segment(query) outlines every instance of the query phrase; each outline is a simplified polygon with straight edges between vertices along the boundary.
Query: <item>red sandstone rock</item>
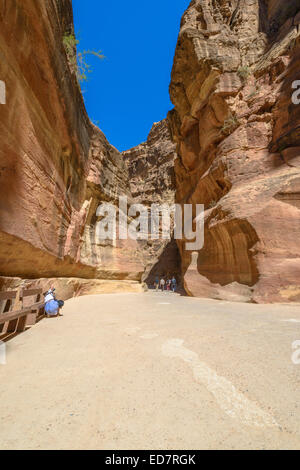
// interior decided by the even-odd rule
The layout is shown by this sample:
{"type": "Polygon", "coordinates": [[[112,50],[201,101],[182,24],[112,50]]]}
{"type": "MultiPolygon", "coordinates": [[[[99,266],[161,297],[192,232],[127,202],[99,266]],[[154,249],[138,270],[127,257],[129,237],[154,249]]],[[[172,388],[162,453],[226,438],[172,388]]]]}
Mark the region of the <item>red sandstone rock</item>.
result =
{"type": "MultiPolygon", "coordinates": [[[[173,205],[175,202],[175,181],[174,162],[176,158],[176,145],[172,143],[167,121],[164,120],[154,124],[149,134],[147,141],[123,153],[126,165],[128,169],[130,185],[130,189],[135,203],[141,203],[150,208],[152,204],[166,204],[173,205]]],[[[149,286],[153,285],[156,276],[161,276],[170,277],[175,275],[179,281],[180,275],[180,258],[177,246],[173,239],[167,240],[162,239],[153,241],[149,239],[148,241],[142,241],[138,242],[146,269],[143,278],[147,282],[149,286]]]]}
{"type": "Polygon", "coordinates": [[[183,17],[175,58],[170,89],[175,109],[168,116],[179,158],[175,165],[178,202],[204,203],[206,208],[205,219],[205,244],[203,249],[194,255],[186,251],[182,242],[178,242],[182,260],[182,267],[186,290],[191,295],[223,299],[262,302],[300,301],[300,250],[298,241],[300,236],[300,107],[291,102],[293,80],[299,79],[300,54],[299,5],[298,1],[272,0],[265,3],[254,1],[238,2],[194,0],[183,17]]]}
{"type": "Polygon", "coordinates": [[[73,32],[72,4],[70,0],[54,0],[34,2],[30,0],[8,0],[0,3],[0,79],[6,83],[7,104],[0,107],[0,271],[2,275],[34,278],[47,277],[67,277],[125,279],[140,279],[145,266],[139,261],[136,243],[114,246],[110,243],[99,244],[95,238],[96,209],[103,200],[117,204],[119,195],[130,195],[127,170],[119,152],[108,143],[102,132],[91,124],[88,118],[74,71],[69,66],[63,43],[64,34],[73,32]]]}
{"type": "Polygon", "coordinates": [[[9,0],[0,4],[0,79],[6,83],[7,105],[0,105],[0,274],[24,279],[1,279],[0,288],[14,288],[20,284],[45,285],[55,277],[67,296],[112,288],[90,279],[139,280],[147,263],[146,277],[174,272],[180,267],[188,294],[230,300],[264,302],[300,300],[300,250],[298,241],[300,233],[300,107],[291,103],[292,83],[299,79],[300,51],[299,0],[244,0],[192,1],[183,18],[174,63],[170,92],[175,108],[169,115],[168,120],[179,157],[175,160],[176,202],[205,203],[205,246],[196,254],[185,251],[184,242],[161,243],[107,242],[100,243],[95,239],[96,208],[103,200],[117,204],[119,195],[126,195],[136,203],[171,202],[174,198],[173,166],[175,151],[165,122],[155,124],[147,142],[125,153],[125,160],[107,141],[101,131],[93,126],[88,119],[74,70],[69,65],[63,45],[63,35],[73,31],[71,0],[51,0],[44,2],[9,0]],[[49,280],[33,280],[45,277],[49,280]]]}

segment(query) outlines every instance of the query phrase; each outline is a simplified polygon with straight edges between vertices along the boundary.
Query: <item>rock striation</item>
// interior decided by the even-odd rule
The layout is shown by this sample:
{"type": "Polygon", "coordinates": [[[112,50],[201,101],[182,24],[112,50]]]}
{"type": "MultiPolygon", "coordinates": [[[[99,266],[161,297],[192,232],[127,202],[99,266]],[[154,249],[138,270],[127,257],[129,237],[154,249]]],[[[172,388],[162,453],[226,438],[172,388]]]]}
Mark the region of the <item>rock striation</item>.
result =
{"type": "Polygon", "coordinates": [[[45,286],[56,281],[66,297],[93,292],[140,291],[142,279],[151,284],[155,276],[176,274],[189,295],[258,303],[300,301],[300,103],[292,97],[300,77],[300,0],[193,0],[183,16],[173,66],[170,93],[174,107],[167,119],[154,125],[146,142],[122,154],[109,144],[104,135],[88,118],[74,67],[64,48],[64,37],[73,33],[72,0],[50,0],[39,2],[28,0],[3,0],[0,4],[0,138],[0,289],[45,286]],[[155,203],[205,204],[205,241],[203,249],[193,253],[185,250],[185,241],[99,241],[96,236],[97,208],[103,201],[118,205],[119,196],[125,196],[131,201],[149,206],[155,203]],[[6,100],[2,97],[5,83],[6,100]]]}
{"type": "Polygon", "coordinates": [[[191,295],[241,301],[262,302],[300,301],[300,139],[300,106],[292,102],[293,82],[300,79],[300,7],[298,1],[274,0],[193,0],[183,17],[173,66],[170,94],[175,108],[168,117],[173,139],[177,146],[178,158],[175,163],[176,183],[176,201],[180,203],[205,203],[205,245],[198,253],[185,252],[184,241],[178,241],[182,264],[182,274],[187,292],[191,295]]]}
{"type": "Polygon", "coordinates": [[[162,204],[163,203],[174,204],[175,200],[175,180],[174,163],[176,156],[176,145],[172,142],[167,120],[166,119],[158,123],[154,123],[146,142],[143,143],[127,151],[123,152],[123,156],[128,170],[129,176],[130,188],[134,201],[150,206],[154,203],[162,204]]]}
{"type": "MultiPolygon", "coordinates": [[[[150,208],[152,204],[167,204],[171,206],[175,204],[175,176],[174,165],[176,157],[176,144],[172,143],[170,131],[166,118],[160,122],[154,123],[146,142],[122,153],[129,173],[130,189],[134,202],[142,204],[150,208]]],[[[175,274],[179,280],[181,273],[179,251],[176,243],[173,239],[164,241],[161,237],[159,240],[138,241],[143,258],[143,262],[145,266],[145,271],[143,278],[149,286],[152,286],[156,276],[160,276],[169,277],[175,274]]]]}
{"type": "Polygon", "coordinates": [[[125,243],[99,242],[95,236],[97,207],[102,201],[117,204],[119,195],[126,195],[131,199],[127,169],[120,153],[109,144],[102,132],[91,123],[87,115],[75,71],[70,65],[63,42],[64,35],[73,33],[72,0],[52,0],[37,2],[29,0],[3,0],[0,4],[0,78],[6,85],[6,104],[0,107],[0,275],[25,279],[52,278],[69,278],[100,279],[137,281],[141,279],[144,268],[135,242],[125,243]]]}

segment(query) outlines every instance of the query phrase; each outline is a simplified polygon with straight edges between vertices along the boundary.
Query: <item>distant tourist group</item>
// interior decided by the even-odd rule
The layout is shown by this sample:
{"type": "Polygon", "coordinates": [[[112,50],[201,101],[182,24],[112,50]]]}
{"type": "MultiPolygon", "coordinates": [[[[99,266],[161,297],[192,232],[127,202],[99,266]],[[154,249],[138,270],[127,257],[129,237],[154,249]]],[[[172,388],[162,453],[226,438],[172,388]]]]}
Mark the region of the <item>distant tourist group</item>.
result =
{"type": "Polygon", "coordinates": [[[176,292],[177,288],[177,281],[174,275],[172,279],[165,280],[163,277],[160,280],[158,276],[155,279],[154,283],[154,287],[158,292],[160,288],[162,292],[163,291],[171,291],[176,292]]]}

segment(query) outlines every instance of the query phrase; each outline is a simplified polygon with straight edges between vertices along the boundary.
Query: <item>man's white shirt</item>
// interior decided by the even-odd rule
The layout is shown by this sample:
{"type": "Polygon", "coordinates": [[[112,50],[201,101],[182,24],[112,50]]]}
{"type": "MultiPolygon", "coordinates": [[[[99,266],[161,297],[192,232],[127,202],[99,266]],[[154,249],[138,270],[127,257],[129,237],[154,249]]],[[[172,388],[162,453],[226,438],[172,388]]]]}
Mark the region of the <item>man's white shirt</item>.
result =
{"type": "Polygon", "coordinates": [[[51,292],[51,294],[47,294],[45,298],[45,303],[47,303],[49,301],[54,300],[54,296],[51,292]]]}

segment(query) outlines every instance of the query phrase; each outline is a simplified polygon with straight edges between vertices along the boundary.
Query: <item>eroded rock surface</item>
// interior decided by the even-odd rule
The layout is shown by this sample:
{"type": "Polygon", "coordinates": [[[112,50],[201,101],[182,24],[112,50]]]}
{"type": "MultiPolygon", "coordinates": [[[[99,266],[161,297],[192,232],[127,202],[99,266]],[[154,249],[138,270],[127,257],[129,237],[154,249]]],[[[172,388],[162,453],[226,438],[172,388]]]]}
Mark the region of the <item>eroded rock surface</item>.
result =
{"type": "Polygon", "coordinates": [[[193,0],[183,17],[175,56],[170,92],[175,108],[165,121],[155,124],[146,142],[122,155],[108,143],[103,133],[89,122],[73,66],[69,64],[62,38],[73,31],[72,0],[49,0],[45,3],[26,0],[2,0],[0,7],[0,79],[6,85],[6,105],[0,104],[0,275],[25,280],[63,278],[135,282],[144,276],[151,283],[156,274],[183,276],[186,291],[191,295],[242,301],[271,302],[300,301],[300,106],[292,103],[293,83],[300,78],[300,6],[297,0],[193,0]],[[129,201],[149,205],[156,203],[205,203],[205,246],[197,254],[185,251],[185,240],[174,242],[98,241],[95,236],[97,207],[102,201],[117,204],[120,195],[126,195],[129,201]],[[169,129],[177,148],[171,143],[169,129]]]}
{"type": "Polygon", "coordinates": [[[30,0],[2,0],[0,4],[0,78],[6,85],[7,105],[0,105],[0,275],[26,278],[65,277],[139,280],[144,269],[135,243],[99,243],[95,237],[96,209],[102,201],[117,204],[119,194],[126,195],[131,198],[128,181],[128,173],[121,154],[109,144],[101,131],[89,122],[75,73],[69,65],[63,42],[64,35],[73,33],[72,0],[54,0],[34,2],[30,0]]]}
{"type": "Polygon", "coordinates": [[[154,124],[149,134],[147,141],[123,153],[129,175],[130,187],[134,201],[149,206],[154,203],[162,204],[163,203],[174,204],[175,200],[175,182],[174,161],[176,157],[176,145],[172,142],[167,120],[162,121],[154,124]]]}
{"type": "MultiPolygon", "coordinates": [[[[61,300],[67,300],[71,298],[86,295],[108,294],[125,292],[136,293],[140,293],[144,291],[144,286],[139,281],[121,280],[94,279],[70,278],[63,277],[31,279],[27,279],[11,277],[0,277],[0,291],[11,290],[15,290],[20,293],[24,289],[42,289],[43,292],[47,292],[52,286],[55,286],[58,298],[61,300]]],[[[5,302],[0,303],[0,312],[5,302]]],[[[32,298],[29,298],[29,303],[32,302],[32,298]]]]}
{"type": "MultiPolygon", "coordinates": [[[[146,142],[143,143],[127,151],[123,152],[124,159],[129,172],[130,189],[135,203],[142,204],[149,208],[154,204],[162,205],[167,204],[171,207],[175,202],[175,179],[174,164],[176,157],[176,144],[172,143],[169,127],[166,119],[158,123],[154,123],[146,142]]],[[[174,240],[163,240],[162,237],[158,240],[151,240],[149,236],[148,241],[139,241],[139,246],[143,256],[143,261],[146,268],[143,278],[147,281],[148,285],[152,286],[156,276],[160,276],[169,277],[175,274],[179,280],[181,274],[180,263],[180,258],[178,248],[174,240]]]]}
{"type": "Polygon", "coordinates": [[[175,108],[168,116],[179,158],[175,162],[177,203],[205,203],[205,246],[196,254],[185,251],[184,242],[178,242],[182,260],[182,267],[186,290],[192,295],[257,302],[300,301],[300,140],[300,106],[292,103],[292,83],[300,77],[300,7],[298,1],[262,0],[193,0],[183,17],[175,57],[170,92],[175,108]]]}

